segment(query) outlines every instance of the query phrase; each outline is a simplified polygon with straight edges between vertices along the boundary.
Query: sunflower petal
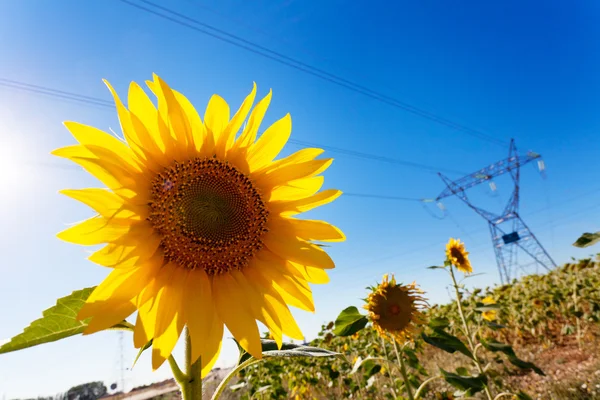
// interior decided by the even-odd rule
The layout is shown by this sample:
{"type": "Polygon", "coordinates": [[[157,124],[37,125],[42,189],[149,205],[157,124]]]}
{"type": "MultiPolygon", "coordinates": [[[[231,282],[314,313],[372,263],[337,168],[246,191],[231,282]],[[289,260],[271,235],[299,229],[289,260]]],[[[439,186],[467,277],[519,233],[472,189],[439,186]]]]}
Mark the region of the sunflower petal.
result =
{"type": "Polygon", "coordinates": [[[215,145],[219,144],[221,140],[221,137],[226,128],[229,123],[230,117],[230,111],[229,106],[223,98],[215,94],[210,99],[205,112],[205,125],[208,131],[208,135],[213,137],[215,145]]]}
{"type": "Polygon", "coordinates": [[[280,257],[288,259],[299,264],[326,269],[332,269],[336,267],[328,254],[318,246],[290,236],[284,238],[277,235],[271,234],[264,237],[264,243],[267,248],[280,257]]]}
{"type": "Polygon", "coordinates": [[[166,265],[165,269],[170,267],[175,269],[170,281],[165,283],[162,296],[157,305],[158,306],[154,337],[152,348],[152,364],[153,370],[158,369],[171,354],[182,332],[185,322],[183,312],[183,303],[182,290],[189,275],[189,271],[178,267],[166,265]]]}
{"type": "Polygon", "coordinates": [[[269,201],[286,201],[297,200],[312,196],[320,190],[324,182],[324,176],[317,176],[310,178],[305,178],[291,181],[284,185],[274,188],[271,192],[266,194],[269,201]]]}
{"type": "Polygon", "coordinates": [[[232,271],[231,275],[233,276],[236,281],[248,295],[247,298],[247,303],[253,311],[253,317],[265,325],[271,333],[279,348],[282,346],[282,324],[277,314],[269,311],[264,302],[264,293],[257,292],[254,286],[255,282],[250,285],[245,275],[239,271],[232,271]]]}
{"type": "Polygon", "coordinates": [[[277,121],[268,128],[265,131],[256,142],[250,147],[248,155],[250,167],[252,171],[258,170],[272,161],[281,151],[289,139],[292,129],[291,117],[289,113],[281,119],[277,121]]]}
{"type": "Polygon", "coordinates": [[[291,232],[296,236],[304,240],[315,241],[342,242],[346,238],[342,231],[336,227],[326,222],[318,220],[303,220],[291,218],[283,218],[275,219],[271,222],[285,230],[291,232]]]}
{"type": "Polygon", "coordinates": [[[137,171],[142,171],[138,164],[130,147],[113,136],[94,127],[71,121],[66,121],[63,123],[76,140],[82,145],[86,146],[90,145],[96,147],[100,147],[115,154],[122,162],[127,164],[131,168],[137,171]]]}
{"type": "Polygon", "coordinates": [[[79,201],[95,210],[100,215],[106,218],[116,218],[138,220],[145,218],[147,213],[145,209],[141,207],[137,207],[126,203],[124,199],[113,192],[105,189],[93,188],[86,189],[65,189],[58,192],[79,201]]]}
{"type": "Polygon", "coordinates": [[[132,314],[136,309],[135,304],[128,302],[115,307],[111,307],[110,311],[102,314],[96,315],[92,318],[83,332],[83,335],[91,334],[103,330],[107,329],[119,323],[132,314]]]}
{"type": "Polygon", "coordinates": [[[247,280],[256,285],[256,292],[262,294],[264,304],[263,308],[271,315],[279,321],[282,330],[285,335],[294,339],[302,340],[304,337],[302,333],[285,302],[281,296],[258,271],[255,267],[249,265],[243,272],[247,280]]]}
{"type": "Polygon", "coordinates": [[[253,88],[250,94],[247,96],[238,110],[229,122],[216,144],[215,152],[217,157],[224,158],[227,152],[232,146],[235,140],[236,136],[252,107],[256,93],[256,84],[253,82],[253,88]]]}
{"type": "Polygon", "coordinates": [[[234,145],[235,150],[248,147],[255,141],[260,126],[268,108],[269,107],[272,95],[271,89],[268,94],[262,99],[257,104],[252,111],[247,124],[244,130],[234,145]]]}
{"type": "Polygon", "coordinates": [[[197,152],[201,151],[206,135],[206,130],[198,112],[189,100],[182,94],[172,89],[172,91],[181,108],[185,113],[189,122],[191,131],[191,135],[188,140],[193,146],[197,152]]]}
{"type": "Polygon", "coordinates": [[[110,242],[120,237],[129,232],[131,226],[126,224],[117,224],[103,217],[93,217],[69,228],[59,233],[57,237],[67,242],[83,245],[95,245],[110,242]]]}
{"type": "Polygon", "coordinates": [[[259,186],[270,189],[274,188],[278,186],[285,185],[289,182],[303,178],[309,178],[317,175],[326,170],[330,166],[334,159],[320,159],[284,166],[279,168],[258,176],[255,180],[259,186]]]}
{"type": "Polygon", "coordinates": [[[246,298],[247,296],[229,273],[224,273],[213,279],[213,294],[219,316],[224,322],[234,337],[245,350],[254,357],[258,359],[262,359],[262,346],[260,341],[260,337],[256,321],[251,316],[252,310],[249,309],[246,298]]]}
{"type": "Polygon", "coordinates": [[[155,82],[158,83],[159,90],[161,91],[166,103],[168,119],[168,125],[171,131],[171,135],[176,139],[178,148],[179,147],[187,152],[190,147],[195,148],[193,142],[193,136],[191,126],[183,109],[168,85],[158,76],[154,75],[155,82]]]}
{"type": "Polygon", "coordinates": [[[158,119],[158,112],[151,100],[137,83],[133,82],[130,85],[128,95],[128,104],[130,111],[131,120],[138,136],[139,145],[145,152],[153,154],[154,157],[161,159],[163,157],[156,157],[164,155],[167,147],[163,141],[156,122],[158,119]]]}
{"type": "Polygon", "coordinates": [[[219,355],[223,336],[223,323],[219,318],[215,309],[210,280],[205,272],[200,269],[192,270],[185,289],[186,303],[186,315],[187,323],[191,340],[192,362],[194,362],[201,356],[202,373],[203,378],[211,370],[219,355]]]}
{"type": "Polygon", "coordinates": [[[281,214],[283,213],[291,215],[305,212],[317,207],[330,203],[339,197],[342,193],[340,190],[329,189],[318,193],[310,197],[302,199],[290,201],[274,201],[269,204],[269,211],[274,214],[281,214]]]}

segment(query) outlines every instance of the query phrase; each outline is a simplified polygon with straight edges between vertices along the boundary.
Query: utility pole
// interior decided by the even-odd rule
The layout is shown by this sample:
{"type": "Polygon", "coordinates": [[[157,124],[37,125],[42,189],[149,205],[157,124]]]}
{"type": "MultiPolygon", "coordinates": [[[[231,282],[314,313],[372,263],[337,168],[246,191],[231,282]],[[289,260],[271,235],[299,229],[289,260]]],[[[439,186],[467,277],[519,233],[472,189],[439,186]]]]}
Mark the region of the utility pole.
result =
{"type": "Polygon", "coordinates": [[[456,196],[488,222],[500,277],[503,284],[510,283],[516,276],[517,269],[519,265],[517,257],[519,249],[534,260],[534,265],[549,270],[557,265],[519,215],[520,168],[524,165],[536,160],[541,171],[545,168],[540,154],[530,152],[525,155],[519,155],[514,140],[511,140],[508,158],[499,161],[454,181],[440,173],[438,174],[446,185],[446,189],[436,198],[437,202],[446,197],[456,196]],[[513,191],[503,211],[498,214],[485,210],[473,204],[467,196],[466,191],[471,188],[485,182],[493,183],[492,179],[506,173],[510,173],[514,186],[513,191]]]}

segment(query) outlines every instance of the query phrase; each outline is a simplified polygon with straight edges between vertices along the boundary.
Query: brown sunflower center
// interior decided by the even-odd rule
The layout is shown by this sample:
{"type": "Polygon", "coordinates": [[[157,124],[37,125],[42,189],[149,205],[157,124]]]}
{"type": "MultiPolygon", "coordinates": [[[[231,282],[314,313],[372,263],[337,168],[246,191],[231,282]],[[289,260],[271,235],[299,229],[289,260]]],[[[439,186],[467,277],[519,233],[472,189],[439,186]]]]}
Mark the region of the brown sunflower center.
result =
{"type": "Polygon", "coordinates": [[[396,286],[388,286],[384,293],[375,295],[371,300],[372,304],[370,310],[376,317],[376,322],[384,331],[393,332],[397,332],[405,330],[410,324],[415,312],[413,308],[414,300],[409,293],[396,286]]]}
{"type": "Polygon", "coordinates": [[[450,252],[451,256],[455,259],[457,264],[460,265],[461,265],[465,262],[465,258],[463,252],[459,249],[455,247],[450,250],[450,252]]]}
{"type": "Polygon", "coordinates": [[[203,268],[209,275],[243,268],[258,250],[262,248],[262,237],[266,230],[268,212],[260,194],[248,177],[229,164],[212,158],[200,158],[181,163],[177,162],[158,175],[152,183],[149,220],[162,237],[161,245],[166,259],[188,269],[203,268]]]}

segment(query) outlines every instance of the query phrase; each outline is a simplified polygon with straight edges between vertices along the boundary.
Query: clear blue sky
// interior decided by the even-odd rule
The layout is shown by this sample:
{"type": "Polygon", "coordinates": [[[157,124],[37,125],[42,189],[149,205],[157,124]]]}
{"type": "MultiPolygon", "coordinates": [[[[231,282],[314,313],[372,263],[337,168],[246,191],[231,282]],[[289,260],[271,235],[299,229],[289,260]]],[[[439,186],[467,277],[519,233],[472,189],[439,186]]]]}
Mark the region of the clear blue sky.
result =
{"type": "MultiPolygon", "coordinates": [[[[600,123],[600,4],[596,1],[464,1],[462,7],[443,1],[360,2],[279,0],[254,2],[177,0],[169,2],[157,0],[174,10],[297,59],[506,141],[515,136],[519,149],[540,152],[546,161],[547,178],[542,180],[533,163],[522,170],[522,215],[558,263],[592,252],[570,246],[582,231],[596,230],[600,184],[597,178],[600,123]]],[[[261,94],[273,88],[274,96],[267,118],[269,124],[290,111],[293,119],[293,138],[470,173],[507,155],[507,148],[461,133],[144,12],[116,0],[76,1],[21,0],[0,2],[0,78],[40,85],[108,100],[110,96],[100,79],[106,78],[123,94],[131,80],[142,82],[156,72],[203,110],[211,94],[219,93],[236,108],[256,80],[261,94]]],[[[0,338],[10,338],[71,290],[96,285],[109,271],[84,260],[90,249],[59,242],[54,235],[66,225],[88,217],[92,211],[56,193],[64,187],[96,187],[96,182],[81,171],[56,167],[68,165],[48,155],[53,148],[74,143],[61,121],[75,120],[107,130],[119,128],[114,111],[0,86],[0,166],[3,178],[0,200],[0,240],[3,258],[0,264],[0,338]]],[[[471,250],[475,271],[486,273],[469,281],[479,287],[496,284],[498,277],[486,223],[455,198],[444,202],[451,216],[442,220],[433,218],[417,203],[346,196],[309,216],[330,220],[346,231],[348,242],[330,248],[337,265],[327,286],[314,286],[317,313],[294,312],[308,339],[349,304],[359,305],[367,285],[377,282],[383,273],[394,272],[400,281],[418,281],[433,302],[447,301],[445,274],[424,268],[443,260],[443,245],[451,235],[463,238],[471,250]]],[[[118,379],[119,351],[116,332],[71,339],[0,356],[0,397],[12,398],[51,395],[85,381],[104,380],[108,385],[118,379]]],[[[326,175],[326,185],[349,192],[388,196],[435,197],[444,187],[437,176],[423,170],[331,153],[337,159],[326,175]]],[[[170,376],[167,364],[153,374],[147,355],[126,375],[128,388],[170,376]]],[[[494,211],[511,191],[508,179],[499,179],[497,197],[484,185],[473,190],[473,197],[494,211]]],[[[218,366],[229,366],[235,358],[235,348],[228,339],[218,366]]],[[[134,356],[130,335],[125,336],[125,361],[129,366],[134,356]]]]}

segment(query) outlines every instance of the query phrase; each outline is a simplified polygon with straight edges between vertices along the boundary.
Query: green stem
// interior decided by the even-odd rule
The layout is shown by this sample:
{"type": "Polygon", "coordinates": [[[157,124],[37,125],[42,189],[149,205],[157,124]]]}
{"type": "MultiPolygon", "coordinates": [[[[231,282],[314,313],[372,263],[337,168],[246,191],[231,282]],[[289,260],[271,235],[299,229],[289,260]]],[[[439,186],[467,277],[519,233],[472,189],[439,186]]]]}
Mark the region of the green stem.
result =
{"type": "Polygon", "coordinates": [[[186,328],[185,335],[185,358],[186,372],[183,373],[172,356],[170,356],[168,360],[172,370],[175,379],[180,386],[183,400],[202,400],[202,394],[201,361],[200,357],[195,363],[191,363],[191,341],[188,330],[186,328]]]}
{"type": "Polygon", "coordinates": [[[497,400],[501,398],[501,397],[508,396],[513,396],[513,394],[512,393],[504,392],[499,394],[493,399],[496,400],[497,400]]]}
{"type": "Polygon", "coordinates": [[[224,391],[227,386],[228,382],[234,377],[242,370],[247,367],[258,363],[263,360],[259,360],[251,358],[237,366],[224,378],[216,389],[213,395],[211,400],[217,400],[224,391]]]}
{"type": "Polygon", "coordinates": [[[403,357],[404,345],[402,348],[402,356],[398,350],[398,346],[395,340],[393,342],[396,355],[400,364],[401,371],[404,381],[408,397],[409,400],[414,400],[412,389],[409,382],[407,373],[403,357]]]}
{"type": "Polygon", "coordinates": [[[426,385],[432,381],[438,379],[443,379],[443,376],[439,375],[440,376],[435,376],[430,378],[426,380],[420,385],[415,394],[414,398],[417,400],[419,399],[421,394],[425,389],[426,385]]]}
{"type": "MultiPolygon", "coordinates": [[[[465,316],[462,307],[461,296],[457,282],[454,273],[453,268],[451,265],[449,269],[455,291],[458,310],[462,321],[463,325],[464,332],[468,342],[470,349],[472,353],[476,353],[474,344],[471,338],[471,336],[465,316]]],[[[481,375],[485,375],[484,369],[475,354],[473,354],[473,360],[481,375]]],[[[488,386],[484,384],[484,389],[487,396],[489,400],[493,400],[492,394],[488,386]]]]}
{"type": "MultiPolygon", "coordinates": [[[[397,396],[397,394],[395,390],[395,382],[393,378],[391,373],[388,374],[391,384],[390,389],[395,399],[397,396]]],[[[385,340],[382,338],[380,338],[382,347],[386,360],[389,359],[386,346],[385,340]]]]}

